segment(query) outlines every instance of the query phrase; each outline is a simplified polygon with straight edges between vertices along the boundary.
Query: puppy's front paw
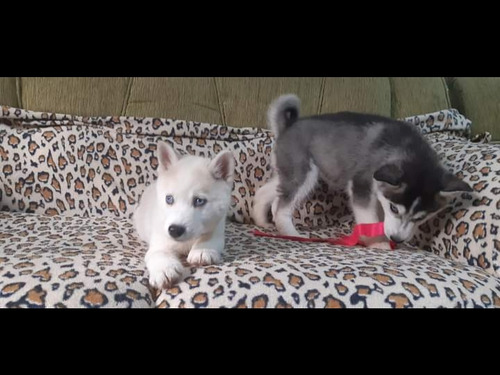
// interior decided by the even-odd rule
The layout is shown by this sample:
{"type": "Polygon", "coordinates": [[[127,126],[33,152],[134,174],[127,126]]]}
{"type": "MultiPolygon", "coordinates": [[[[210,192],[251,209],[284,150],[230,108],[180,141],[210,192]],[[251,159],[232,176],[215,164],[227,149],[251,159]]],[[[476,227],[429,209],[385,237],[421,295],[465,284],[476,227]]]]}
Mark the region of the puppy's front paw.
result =
{"type": "Polygon", "coordinates": [[[188,255],[187,260],[189,264],[198,266],[205,265],[220,263],[222,259],[220,252],[216,250],[212,249],[192,249],[188,255]]]}
{"type": "Polygon", "coordinates": [[[165,288],[170,288],[182,277],[183,267],[180,261],[175,258],[171,257],[157,257],[157,258],[148,262],[149,280],[150,285],[158,289],[165,288]]]}
{"type": "Polygon", "coordinates": [[[271,222],[268,222],[264,223],[259,223],[259,225],[257,225],[259,228],[268,230],[272,230],[276,229],[275,225],[271,222]]]}
{"type": "Polygon", "coordinates": [[[385,250],[391,250],[390,243],[385,236],[380,236],[370,237],[360,236],[360,242],[369,248],[373,248],[385,250]]]}

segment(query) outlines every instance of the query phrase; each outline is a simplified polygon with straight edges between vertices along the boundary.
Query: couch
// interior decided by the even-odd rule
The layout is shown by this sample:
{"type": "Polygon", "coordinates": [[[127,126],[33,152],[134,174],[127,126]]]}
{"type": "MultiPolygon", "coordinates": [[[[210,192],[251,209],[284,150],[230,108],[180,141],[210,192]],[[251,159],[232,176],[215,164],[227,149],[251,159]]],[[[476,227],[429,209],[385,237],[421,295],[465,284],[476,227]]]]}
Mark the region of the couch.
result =
{"type": "MultiPolygon", "coordinates": [[[[500,245],[498,230],[500,223],[500,145],[494,143],[500,140],[500,78],[392,77],[223,78],[211,77],[191,78],[99,77],[78,78],[0,77],[0,307],[286,307],[500,307],[500,245]],[[412,240],[393,251],[288,241],[254,236],[250,214],[253,194],[271,176],[270,157],[274,138],[264,122],[268,104],[280,94],[294,92],[301,98],[304,115],[349,110],[376,113],[404,119],[419,126],[449,169],[469,183],[475,191],[461,195],[436,218],[421,226],[412,240]],[[183,280],[168,290],[151,289],[143,259],[147,248],[135,232],[130,218],[143,190],[156,178],[156,142],[160,139],[170,142],[179,153],[212,156],[222,149],[231,149],[236,159],[235,181],[226,232],[226,251],[222,264],[200,267],[187,266],[183,280]]],[[[306,237],[335,237],[349,233],[354,223],[343,191],[333,191],[323,182],[294,214],[294,222],[306,237]]]]}

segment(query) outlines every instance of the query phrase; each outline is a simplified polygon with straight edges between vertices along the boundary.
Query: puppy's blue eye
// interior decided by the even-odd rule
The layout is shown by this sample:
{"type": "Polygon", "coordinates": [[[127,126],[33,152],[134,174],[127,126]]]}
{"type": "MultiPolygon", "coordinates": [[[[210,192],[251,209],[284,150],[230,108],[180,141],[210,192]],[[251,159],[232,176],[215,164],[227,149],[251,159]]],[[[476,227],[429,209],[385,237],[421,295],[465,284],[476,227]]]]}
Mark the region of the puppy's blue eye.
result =
{"type": "Polygon", "coordinates": [[[207,201],[206,199],[196,197],[193,199],[193,203],[194,207],[199,207],[205,205],[207,201]]]}
{"type": "Polygon", "coordinates": [[[396,214],[400,213],[399,212],[399,211],[395,205],[391,203],[390,206],[391,211],[396,214]]]}
{"type": "Polygon", "coordinates": [[[166,198],[166,202],[168,205],[172,205],[174,203],[174,199],[172,195],[167,195],[166,198]]]}

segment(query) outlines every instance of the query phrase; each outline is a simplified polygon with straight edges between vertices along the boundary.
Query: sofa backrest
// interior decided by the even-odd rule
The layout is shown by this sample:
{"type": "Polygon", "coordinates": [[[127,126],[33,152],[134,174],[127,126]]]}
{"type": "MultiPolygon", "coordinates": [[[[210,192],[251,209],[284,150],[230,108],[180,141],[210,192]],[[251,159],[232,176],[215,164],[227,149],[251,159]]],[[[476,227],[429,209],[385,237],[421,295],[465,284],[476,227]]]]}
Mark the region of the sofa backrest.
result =
{"type": "Polygon", "coordinates": [[[302,114],[308,115],[347,110],[380,114],[398,118],[432,112],[448,108],[456,108],[473,122],[473,134],[486,130],[493,133],[496,139],[500,139],[500,106],[500,79],[426,77],[289,77],[285,78],[273,77],[199,77],[195,78],[169,77],[146,78],[141,77],[0,77],[0,104],[34,110],[88,116],[101,116],[112,115],[174,118],[240,127],[245,126],[266,127],[265,115],[269,104],[275,97],[285,93],[296,93],[302,99],[302,114]]]}

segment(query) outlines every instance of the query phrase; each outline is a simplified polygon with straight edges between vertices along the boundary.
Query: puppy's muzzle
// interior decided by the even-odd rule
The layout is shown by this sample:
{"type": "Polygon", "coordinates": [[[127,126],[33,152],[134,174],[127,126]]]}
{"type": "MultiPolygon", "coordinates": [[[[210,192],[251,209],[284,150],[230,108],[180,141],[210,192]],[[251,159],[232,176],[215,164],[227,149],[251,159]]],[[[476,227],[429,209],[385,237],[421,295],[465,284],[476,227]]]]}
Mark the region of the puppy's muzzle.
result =
{"type": "Polygon", "coordinates": [[[399,244],[400,243],[404,242],[404,239],[399,238],[401,237],[394,236],[390,236],[390,240],[392,240],[394,242],[399,244]]]}

